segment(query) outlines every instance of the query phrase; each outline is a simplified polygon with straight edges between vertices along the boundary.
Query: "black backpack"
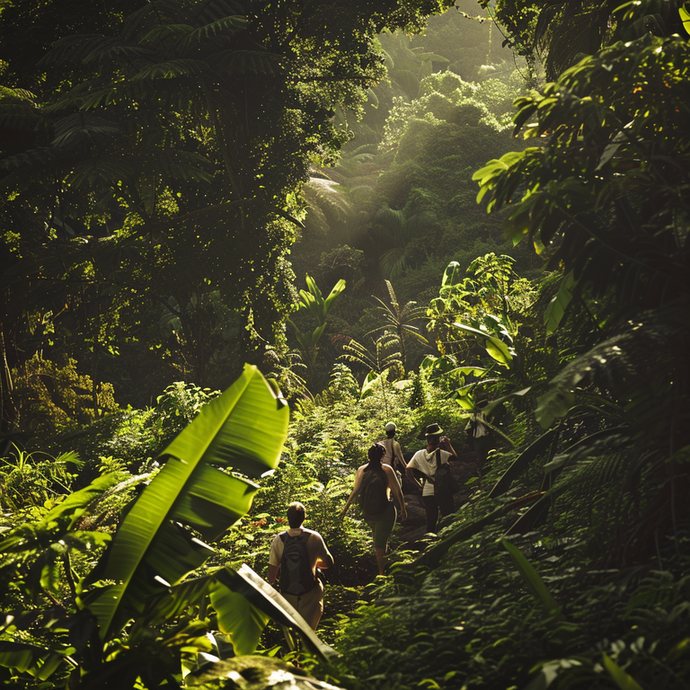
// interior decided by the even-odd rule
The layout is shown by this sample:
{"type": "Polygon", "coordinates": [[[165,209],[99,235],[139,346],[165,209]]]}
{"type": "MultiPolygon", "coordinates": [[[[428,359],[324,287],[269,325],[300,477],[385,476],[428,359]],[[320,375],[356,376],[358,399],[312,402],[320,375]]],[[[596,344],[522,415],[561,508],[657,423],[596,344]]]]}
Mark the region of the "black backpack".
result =
{"type": "Polygon", "coordinates": [[[388,482],[384,471],[369,470],[364,473],[361,490],[361,498],[360,502],[364,515],[365,519],[375,516],[381,515],[387,508],[389,503],[387,493],[388,482]]]}
{"type": "Polygon", "coordinates": [[[314,577],[310,562],[307,546],[309,533],[302,531],[299,535],[291,536],[285,531],[279,535],[284,545],[280,571],[280,593],[301,596],[309,592],[315,587],[317,582],[314,577]]]}

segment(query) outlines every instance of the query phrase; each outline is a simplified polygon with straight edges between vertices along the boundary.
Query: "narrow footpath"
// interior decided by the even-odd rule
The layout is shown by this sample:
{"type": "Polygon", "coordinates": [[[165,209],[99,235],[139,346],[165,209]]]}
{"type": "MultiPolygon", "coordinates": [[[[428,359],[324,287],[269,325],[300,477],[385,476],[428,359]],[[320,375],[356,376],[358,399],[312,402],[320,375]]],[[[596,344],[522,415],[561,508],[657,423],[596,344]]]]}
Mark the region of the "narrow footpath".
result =
{"type": "MultiPolygon", "coordinates": [[[[426,523],[425,512],[422,502],[420,489],[404,476],[403,483],[403,491],[406,503],[408,517],[402,524],[402,529],[398,531],[398,538],[405,549],[422,548],[420,541],[426,533],[426,523]]],[[[470,479],[478,476],[477,459],[473,452],[459,454],[459,460],[450,462],[452,472],[461,489],[453,496],[456,510],[467,501],[468,497],[477,487],[476,481],[467,487],[466,482],[470,479]]]]}

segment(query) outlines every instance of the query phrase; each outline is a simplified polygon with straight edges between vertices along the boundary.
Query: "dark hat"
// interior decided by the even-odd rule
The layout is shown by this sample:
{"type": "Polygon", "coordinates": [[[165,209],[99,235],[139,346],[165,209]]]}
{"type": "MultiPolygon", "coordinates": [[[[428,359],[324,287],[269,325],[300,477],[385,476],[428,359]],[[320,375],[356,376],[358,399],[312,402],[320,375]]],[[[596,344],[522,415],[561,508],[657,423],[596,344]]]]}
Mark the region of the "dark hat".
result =
{"type": "Polygon", "coordinates": [[[443,434],[443,430],[437,422],[435,422],[426,426],[425,430],[423,432],[420,436],[421,439],[427,436],[439,436],[443,434]]]}

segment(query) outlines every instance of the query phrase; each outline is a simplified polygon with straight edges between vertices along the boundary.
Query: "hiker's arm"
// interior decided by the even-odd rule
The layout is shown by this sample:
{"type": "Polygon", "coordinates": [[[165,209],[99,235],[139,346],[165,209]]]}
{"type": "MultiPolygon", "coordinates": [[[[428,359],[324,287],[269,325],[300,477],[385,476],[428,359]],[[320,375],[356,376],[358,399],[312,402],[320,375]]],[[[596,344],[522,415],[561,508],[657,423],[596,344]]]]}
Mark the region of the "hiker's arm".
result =
{"type": "Polygon", "coordinates": [[[404,499],[396,476],[394,470],[384,465],[384,470],[388,479],[388,484],[393,494],[398,501],[401,508],[401,520],[407,519],[407,513],[404,499]]]}
{"type": "Polygon", "coordinates": [[[450,442],[450,439],[446,436],[440,444],[439,444],[442,449],[450,453],[456,460],[459,459],[457,454],[450,442]]]}
{"type": "Polygon", "coordinates": [[[394,441],[394,457],[400,465],[403,470],[405,469],[405,461],[402,452],[400,444],[396,441],[394,441]]]}
{"type": "Polygon", "coordinates": [[[347,500],[346,504],[339,514],[341,517],[345,515],[350,505],[354,498],[360,490],[362,481],[363,473],[363,469],[361,466],[357,471],[355,476],[355,480],[353,489],[347,500]]]}
{"type": "Polygon", "coordinates": [[[413,462],[411,459],[410,463],[406,466],[405,472],[407,479],[421,489],[423,484],[419,481],[414,474],[413,469],[414,466],[411,463],[413,462]]]}
{"type": "Polygon", "coordinates": [[[272,542],[269,557],[269,564],[267,572],[267,581],[272,585],[274,584],[277,578],[280,567],[281,559],[278,554],[278,542],[280,541],[280,537],[276,536],[272,542]]]}
{"type": "Polygon", "coordinates": [[[334,560],[323,539],[319,534],[318,536],[320,543],[319,549],[319,553],[316,560],[315,567],[321,569],[327,569],[334,565],[334,560]]]}

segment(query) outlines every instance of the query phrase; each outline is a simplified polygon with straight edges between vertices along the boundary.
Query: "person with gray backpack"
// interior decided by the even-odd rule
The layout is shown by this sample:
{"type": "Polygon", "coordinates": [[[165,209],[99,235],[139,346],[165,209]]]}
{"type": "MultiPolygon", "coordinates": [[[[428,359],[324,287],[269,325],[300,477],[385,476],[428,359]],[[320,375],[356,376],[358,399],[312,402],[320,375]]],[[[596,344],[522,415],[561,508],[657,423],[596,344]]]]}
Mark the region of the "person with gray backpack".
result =
{"type": "Polygon", "coordinates": [[[321,569],[326,569],[334,565],[334,560],[319,532],[302,527],[307,514],[302,503],[295,502],[290,505],[287,512],[289,529],[275,536],[271,546],[267,579],[273,586],[280,573],[279,587],[281,594],[315,631],[323,612],[323,599],[324,589],[322,580],[319,576],[321,569]]]}
{"type": "Polygon", "coordinates": [[[379,575],[384,575],[384,559],[390,535],[397,518],[396,506],[388,499],[391,492],[401,507],[401,518],[403,522],[407,517],[405,503],[398,480],[392,467],[381,462],[387,450],[382,443],[376,443],[368,449],[369,462],[359,467],[356,473],[353,489],[340,515],[344,516],[355,496],[359,495],[364,518],[371,528],[379,575]]]}

